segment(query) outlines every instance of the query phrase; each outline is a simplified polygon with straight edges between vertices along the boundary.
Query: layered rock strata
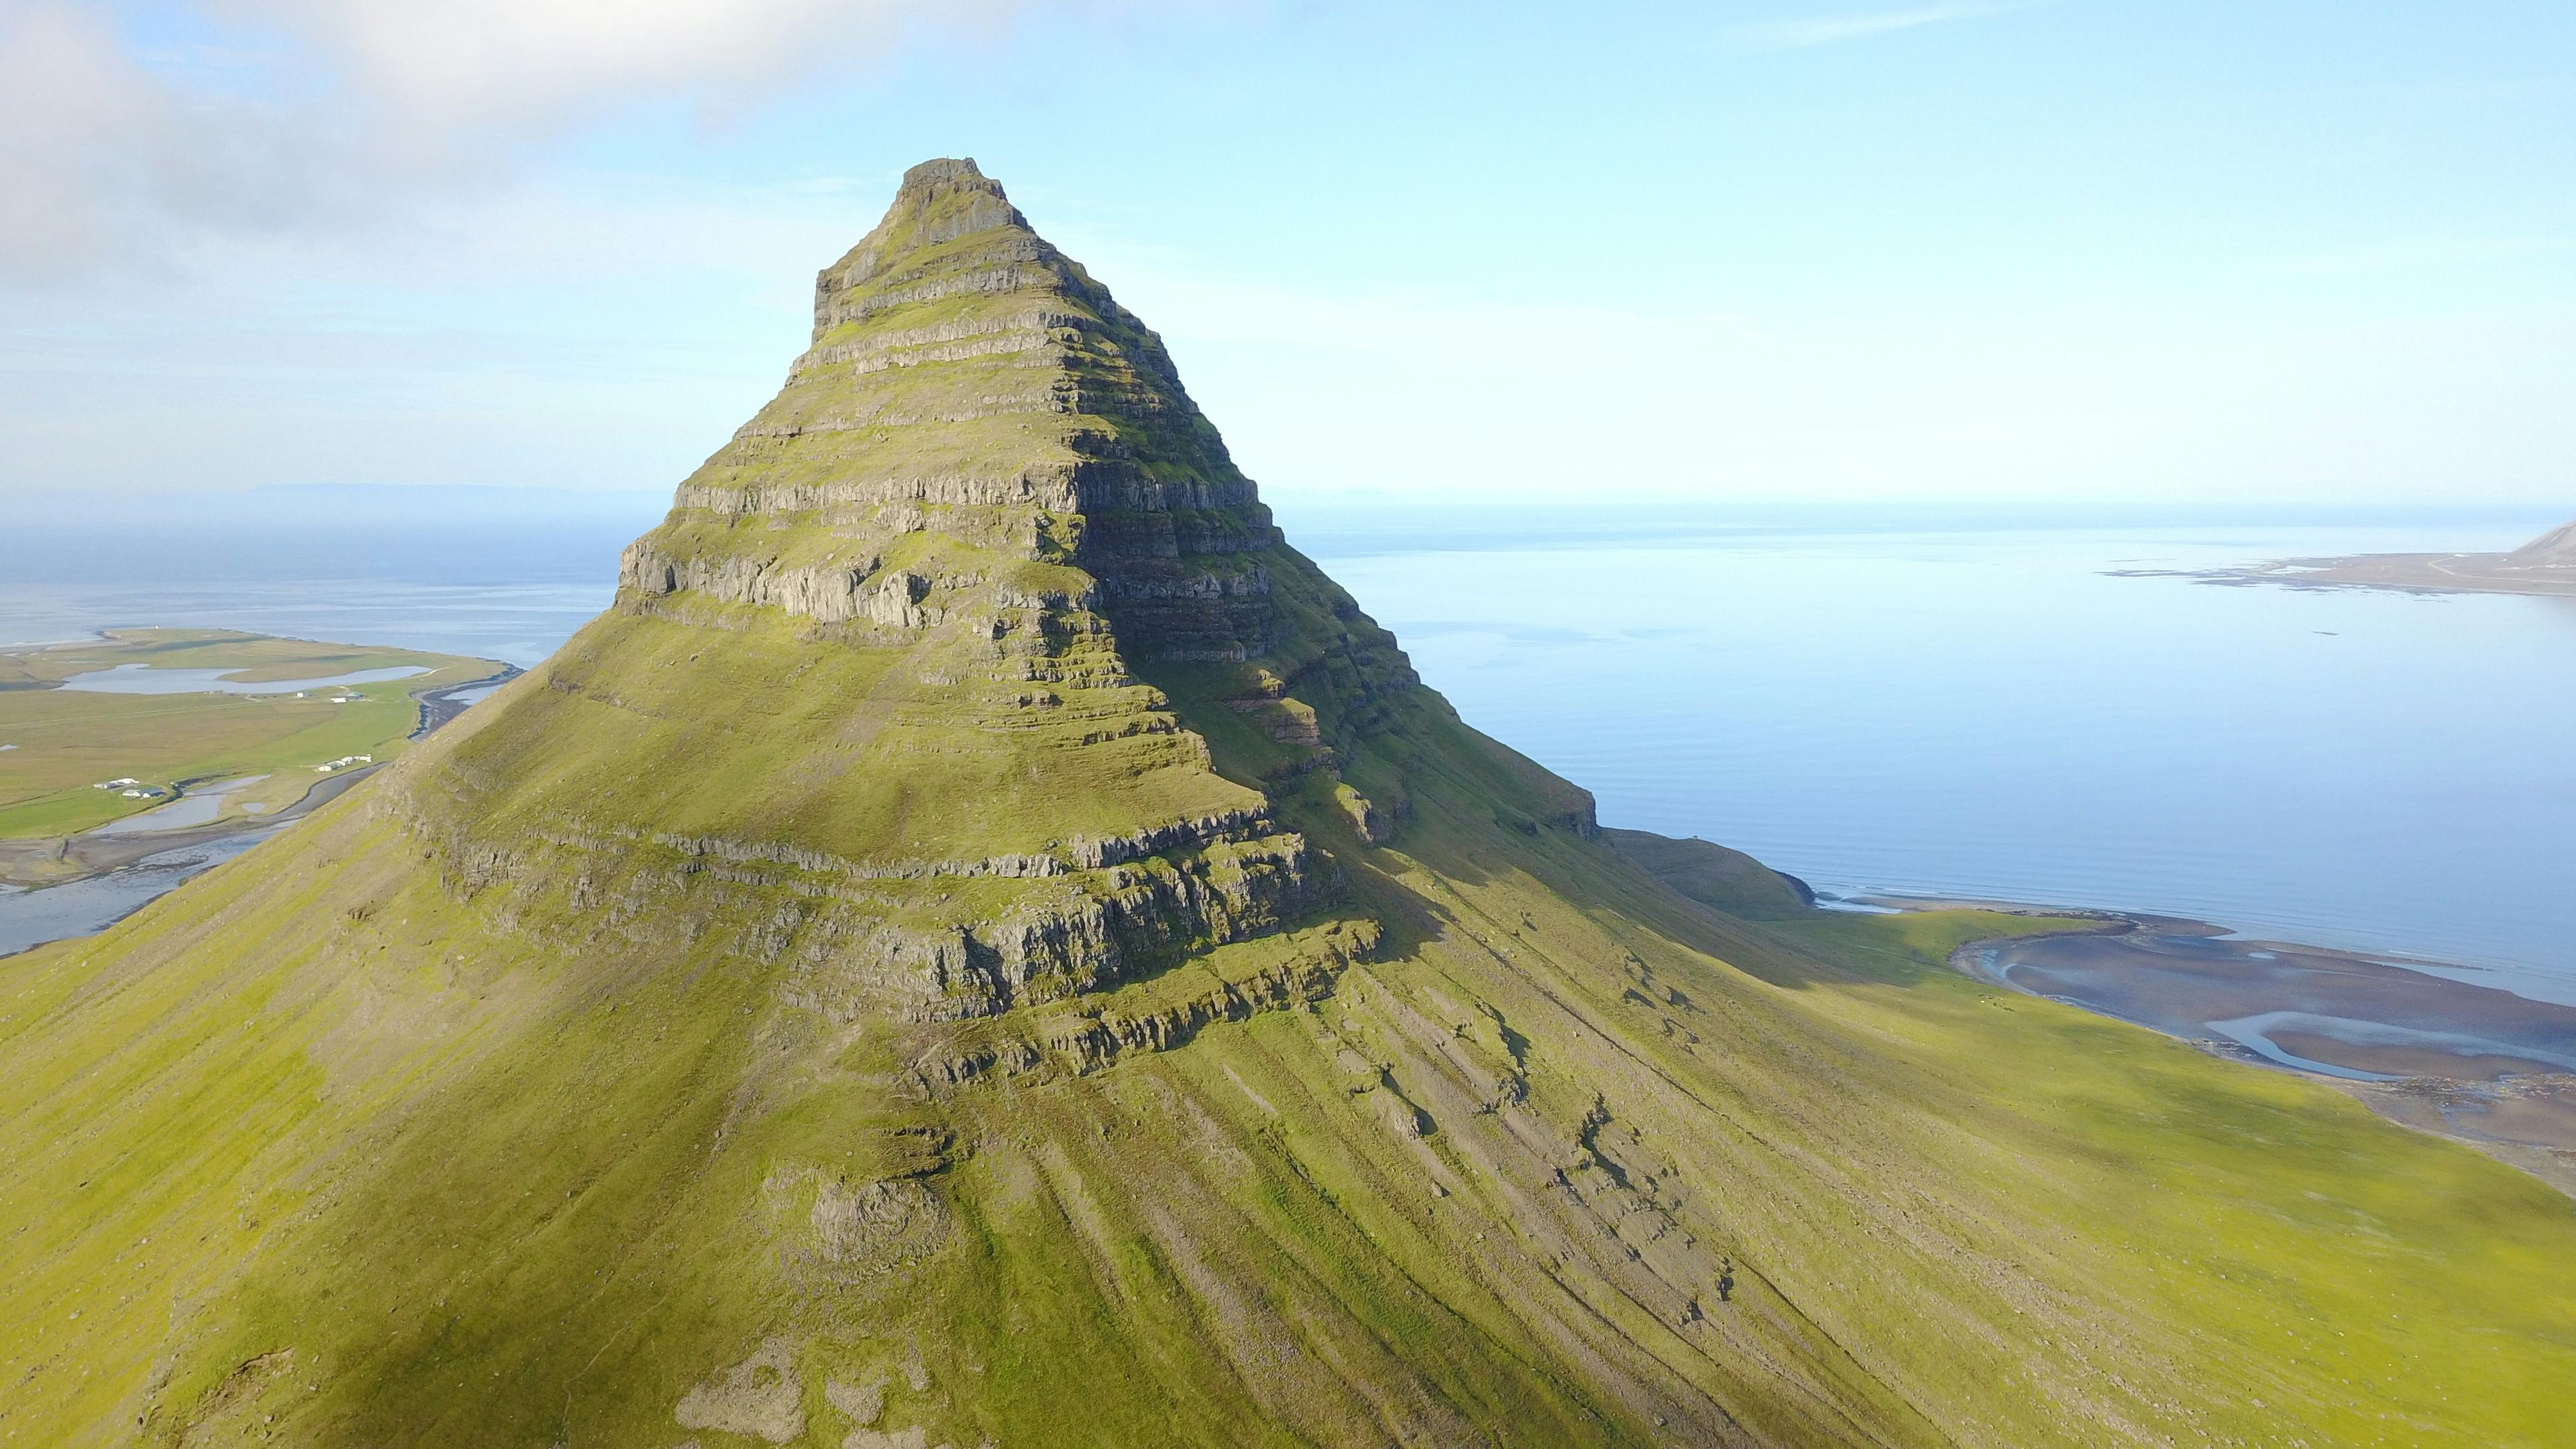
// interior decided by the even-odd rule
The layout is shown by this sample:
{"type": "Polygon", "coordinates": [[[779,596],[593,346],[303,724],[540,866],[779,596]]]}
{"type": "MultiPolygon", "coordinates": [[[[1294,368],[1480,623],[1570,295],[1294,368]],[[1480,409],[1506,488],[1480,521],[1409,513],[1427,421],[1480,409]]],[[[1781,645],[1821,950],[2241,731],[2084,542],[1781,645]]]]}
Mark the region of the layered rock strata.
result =
{"type": "Polygon", "coordinates": [[[1181,384],[1162,342],[1079,266],[1033,233],[999,187],[967,161],[935,161],[910,171],[886,220],[817,279],[813,340],[776,398],[682,486],[670,523],[628,552],[621,589],[630,600],[687,592],[785,610],[823,622],[921,628],[951,617],[1033,607],[1107,612],[1136,659],[1241,660],[1269,648],[1276,623],[1261,553],[1280,544],[1267,512],[1181,384]],[[1079,597],[1013,585],[1019,564],[1069,565],[1089,575],[1079,597]],[[924,568],[907,568],[900,556],[927,532],[959,545],[924,568]]]}
{"type": "Polygon", "coordinates": [[[817,280],[813,341],[776,397],[681,487],[667,522],[625,550],[614,615],[569,645],[503,718],[390,793],[385,806],[439,850],[447,880],[468,894],[498,887],[610,929],[682,915],[764,959],[797,962],[806,999],[847,1020],[882,1011],[912,1022],[983,1016],[1102,988],[1333,909],[1338,877],[1297,832],[1278,826],[1261,782],[1226,780],[1139,667],[1238,671],[1234,709],[1283,748],[1279,780],[1337,766],[1335,738],[1378,728],[1377,702],[1414,685],[1393,643],[1283,543],[1255,492],[1183,389],[1160,340],[1028,224],[971,161],[936,161],[909,172],[885,220],[817,280]]]}

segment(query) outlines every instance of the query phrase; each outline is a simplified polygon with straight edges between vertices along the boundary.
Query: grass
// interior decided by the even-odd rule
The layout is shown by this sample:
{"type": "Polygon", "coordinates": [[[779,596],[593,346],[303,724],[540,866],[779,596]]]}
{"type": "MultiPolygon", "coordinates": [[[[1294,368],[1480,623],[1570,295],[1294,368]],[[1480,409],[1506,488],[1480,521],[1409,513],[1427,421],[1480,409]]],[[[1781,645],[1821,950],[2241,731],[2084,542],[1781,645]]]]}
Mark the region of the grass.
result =
{"type": "MultiPolygon", "coordinates": [[[[1423,706],[1409,709],[1411,815],[1391,845],[1363,846],[1325,780],[1278,796],[1280,810],[1332,849],[1387,938],[1323,1003],[1209,1025],[1173,1048],[923,1095],[901,1071],[930,1038],[882,1019],[840,1025],[796,1003],[796,968],[741,952],[759,897],[679,886],[655,916],[691,928],[623,936],[519,889],[451,896],[362,793],[302,832],[188,885],[108,935],[0,964],[0,1113],[17,1126],[1,1174],[0,1302],[0,1435],[99,1442],[260,1427],[305,1444],[678,1442],[674,1404],[783,1337],[810,1443],[850,1428],[821,1385],[887,1377],[885,1419],[961,1443],[1653,1442],[1673,1432],[1778,1442],[2545,1444],[2576,1407],[2576,1215],[2565,1198],[2473,1153],[2385,1125],[2330,1090],[2210,1058],[2123,1024],[1983,988],[1937,964],[1958,941],[2045,924],[1991,915],[1731,917],[1664,891],[1604,845],[1540,821],[1564,803],[1526,765],[1423,706]],[[909,1228],[815,1208],[888,1182],[921,1196],[909,1228]]],[[[1182,974],[1106,997],[1174,1001],[1182,974]]],[[[702,1445],[761,1442],[698,1426],[702,1445]]]]}
{"type": "Polygon", "coordinates": [[[468,793],[473,831],[498,837],[561,821],[585,830],[750,841],[864,863],[971,862],[1256,803],[1257,797],[1206,772],[1196,743],[1172,729],[1152,690],[1128,684],[1046,686],[1056,703],[1038,715],[1009,703],[1033,686],[990,678],[991,667],[953,638],[920,652],[816,644],[809,630],[770,611],[741,610],[722,633],[650,616],[612,615],[582,631],[545,670],[547,686],[459,747],[448,778],[511,780],[507,798],[468,793]]]}
{"type": "Polygon", "coordinates": [[[229,811],[248,801],[280,806],[302,795],[319,763],[362,753],[385,759],[401,751],[420,717],[411,690],[487,676],[500,667],[488,661],[398,650],[360,648],[208,630],[120,630],[100,642],[0,655],[21,686],[0,688],[0,742],[18,746],[0,754],[0,839],[66,835],[167,803],[169,796],[137,800],[90,787],[105,779],[131,777],[160,788],[258,773],[276,776],[268,784],[228,797],[229,811]],[[337,706],[318,693],[307,699],[219,694],[125,695],[72,691],[51,687],[71,675],[129,664],[172,669],[228,668],[231,679],[249,683],[327,677],[379,668],[417,666],[430,672],[408,679],[355,688],[365,702],[337,706]]]}
{"type": "Polygon", "coordinates": [[[1984,1121],[2006,1173],[2044,1188],[2081,1233],[2054,1225],[2055,1252],[2083,1250],[2162,1320],[2194,1325],[2206,1374],[2231,1380],[2283,1420],[2310,1426],[2316,1443],[2547,1443],[2576,1413],[2576,1383],[2533,1364],[2576,1353],[2576,1291],[2560,1256],[2576,1205],[2534,1180],[2489,1166],[2461,1148],[2394,1129],[2338,1092],[2286,1075],[2214,1061],[2185,1045],[2070,1007],[1996,991],[1929,964],[1967,938],[2027,927],[1962,913],[1957,919],[1813,921],[1789,931],[1810,949],[1865,971],[1882,984],[1833,990],[1837,1018],[1942,1066],[1936,1109],[1945,1120],[1984,1121]]]}

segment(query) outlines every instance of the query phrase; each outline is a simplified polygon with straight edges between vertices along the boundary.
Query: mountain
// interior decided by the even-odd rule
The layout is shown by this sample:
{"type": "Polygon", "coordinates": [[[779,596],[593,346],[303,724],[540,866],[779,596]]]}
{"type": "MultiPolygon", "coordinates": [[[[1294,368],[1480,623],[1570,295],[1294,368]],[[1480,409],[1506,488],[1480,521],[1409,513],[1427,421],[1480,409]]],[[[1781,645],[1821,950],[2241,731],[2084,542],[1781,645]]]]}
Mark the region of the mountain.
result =
{"type": "Polygon", "coordinates": [[[815,335],[776,398],[680,488],[667,521],[626,550],[616,604],[550,659],[294,832],[177,890],[106,934],[0,963],[0,1443],[482,1446],[1636,1444],[2547,1443],[2576,1408],[2576,1204],[2502,1165],[2384,1124],[2341,1095],[1946,970],[1953,947],[2036,922],[1964,913],[1881,918],[1808,911],[1791,885],[1718,846],[1602,836],[1586,793],[1464,725],[1353,600],[1286,544],[1153,335],[964,160],[910,171],[883,223],[818,278],[815,335]]]}
{"type": "Polygon", "coordinates": [[[2576,522],[2571,522],[2537,538],[2506,555],[2509,564],[2518,567],[2576,568],[2576,522]]]}

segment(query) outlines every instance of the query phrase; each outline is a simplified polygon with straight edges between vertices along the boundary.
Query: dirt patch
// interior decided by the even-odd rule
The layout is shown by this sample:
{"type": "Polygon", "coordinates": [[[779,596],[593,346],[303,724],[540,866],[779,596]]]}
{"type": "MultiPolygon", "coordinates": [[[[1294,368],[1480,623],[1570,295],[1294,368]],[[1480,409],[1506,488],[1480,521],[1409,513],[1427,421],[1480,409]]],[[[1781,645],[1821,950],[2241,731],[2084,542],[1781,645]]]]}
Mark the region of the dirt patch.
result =
{"type": "Polygon", "coordinates": [[[927,1449],[927,1433],[922,1427],[915,1426],[898,1431],[880,1432],[862,1428],[851,1431],[843,1440],[842,1449],[927,1449]]]}
{"type": "Polygon", "coordinates": [[[801,1403],[801,1386],[794,1371],[795,1342],[774,1336],[748,1359],[683,1395],[674,1414],[681,1427],[748,1435],[781,1445],[803,1434],[806,1422],[801,1403]]]}
{"type": "Polygon", "coordinates": [[[825,1387],[825,1397],[832,1407],[849,1417],[853,1424],[862,1428],[873,1426],[883,1412],[887,1379],[881,1372],[862,1384],[854,1386],[837,1379],[828,1380],[825,1387]]]}

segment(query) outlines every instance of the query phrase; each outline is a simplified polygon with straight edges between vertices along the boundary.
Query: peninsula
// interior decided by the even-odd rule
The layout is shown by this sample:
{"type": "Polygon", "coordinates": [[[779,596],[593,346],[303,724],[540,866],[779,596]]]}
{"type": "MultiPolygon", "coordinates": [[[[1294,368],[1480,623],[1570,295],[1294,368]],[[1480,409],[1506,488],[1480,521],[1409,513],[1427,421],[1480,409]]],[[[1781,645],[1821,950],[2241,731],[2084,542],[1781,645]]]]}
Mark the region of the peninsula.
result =
{"type": "Polygon", "coordinates": [[[276,840],[183,886],[102,935],[0,961],[0,1441],[34,1444],[753,1446],[2546,1444],[2576,1420],[2576,1216],[2564,1195],[2463,1147],[2389,1125],[2338,1093],[1948,969],[1955,948],[2052,925],[1973,909],[1874,917],[1809,910],[1796,885],[1718,847],[1603,836],[1586,792],[1463,723],[1356,601],[1288,543],[1150,330],[962,159],[909,171],[882,223],[817,278],[813,337],[778,394],[680,486],[668,520],[626,550],[615,604],[541,667],[276,840]]]}
{"type": "MultiPolygon", "coordinates": [[[[2506,553],[2380,554],[2284,559],[2244,568],[2192,573],[2187,576],[2219,584],[2277,584],[2303,588],[2366,588],[2418,593],[2488,593],[2576,596],[2576,522],[2568,523],[2506,553]]],[[[2167,571],[2135,570],[2122,574],[2162,574],[2167,571]]]]}

